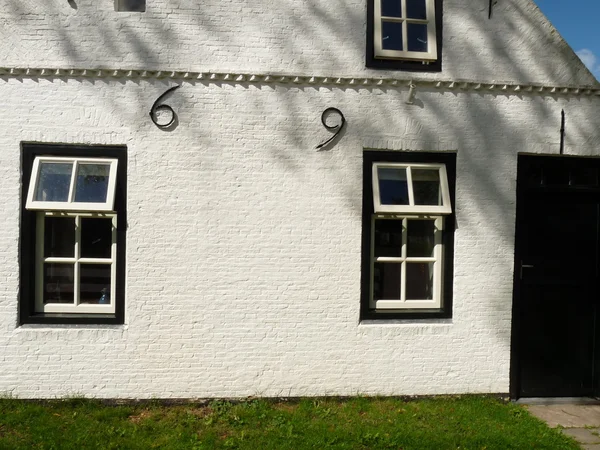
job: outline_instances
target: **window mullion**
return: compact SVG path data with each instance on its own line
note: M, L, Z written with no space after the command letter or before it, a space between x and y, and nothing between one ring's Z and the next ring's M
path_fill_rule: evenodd
M80 302L80 291L79 293L80 285L80 262L79 262L81 255L80 256L81 246L81 216L76 214L75 221L75 252L74 275L74 304L77 306Z
M407 246L407 224L408 220L406 217L402 219L402 249L401 254L403 258L403 262L401 264L401 287L400 300L405 303L406 299L406 268Z
M42 311L44 306L43 295L44 271L44 238L45 214L39 211L36 215L36 234L35 281L35 302L36 310Z
M375 262L390 263L399 263L403 262L407 259L406 258L398 257L391 257L381 256L377 257L377 256L373 258L374 263Z
M111 257L112 262L111 267L111 276L110 283L111 281L110 296L110 304L114 306L114 300L116 297L116 272L117 238L117 216L115 215L112 219L113 228L112 229Z
M413 188L412 175L411 166L408 166L407 168L406 166L407 183L409 199L409 203L410 207L415 205Z
M370 269L369 292L369 303L371 308L376 308L376 303L374 300L374 281L375 259L374 255L375 239L375 215L371 215L371 225L370 248Z
M76 159L73 163L72 171L69 190L68 198L67 202L72 203L74 199L75 184L76 176L78 168L78 162Z
M402 43L403 51L407 51L408 47L407 45L408 43L407 38L408 40L407 25L407 17L406 0L401 0L402 14L403 19L404 19L402 23Z
M441 307L442 281L443 274L442 273L442 261L443 255L442 234L444 226L444 219L441 217L437 217L434 223L435 230L434 241L434 255L436 260L434 263L434 299L436 302L438 307Z

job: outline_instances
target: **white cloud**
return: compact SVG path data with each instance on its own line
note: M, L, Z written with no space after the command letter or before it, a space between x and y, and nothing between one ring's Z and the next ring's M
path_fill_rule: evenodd
M591 72L597 76L600 76L600 62L596 56L591 50L587 49L582 49L576 52L576 53L581 60Z

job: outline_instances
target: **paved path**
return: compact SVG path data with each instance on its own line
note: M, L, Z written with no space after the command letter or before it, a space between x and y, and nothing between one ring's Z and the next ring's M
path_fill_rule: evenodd
M544 405L530 404L526 406L530 413L544 421L551 427L562 426L562 432L572 437L579 443L583 449L595 449L600 450L600 404L566 404L558 404Z

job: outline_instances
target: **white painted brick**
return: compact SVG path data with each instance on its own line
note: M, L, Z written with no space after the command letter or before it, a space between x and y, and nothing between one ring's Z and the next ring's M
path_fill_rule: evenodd
M561 108L567 112L566 154L596 155L600 154L599 99L417 89L417 104L405 105L406 89L186 81L167 101L178 113L179 125L172 133L158 130L147 117L151 104L172 82L122 79L1 77L0 193L0 392L27 398L83 395L106 398L285 396L373 394L377 395L508 392L517 153L558 153ZM274 9L268 1L148 2L147 14L115 14L110 1L79 0L75 11L64 1L0 0L2 67L94 67L292 73L301 75L366 76L391 74L364 69L365 2L361 1L284 2ZM126 323L122 326L17 326L18 299L20 143L24 141L127 145L129 158ZM359 323L361 251L362 158L363 148L457 151L455 262L453 319L445 322ZM421 79L511 80L524 83L591 84L590 75L572 60L572 52L557 40L547 40L548 25L528 27L526 18L537 17L528 2L507 1L497 5L495 19L489 22L482 7L463 0L444 1L444 72L416 75ZM340 107L348 121L344 135L330 151L316 152L313 147L331 135L320 124L321 111L330 106Z

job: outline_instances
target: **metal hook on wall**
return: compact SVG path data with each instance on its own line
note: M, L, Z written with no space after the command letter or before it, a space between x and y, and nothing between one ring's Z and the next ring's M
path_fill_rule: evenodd
M405 103L411 105L409 104L414 104L414 100L416 95L416 86L415 84L411 82L409 85L409 90Z

